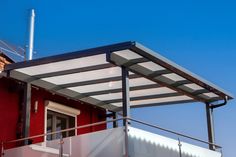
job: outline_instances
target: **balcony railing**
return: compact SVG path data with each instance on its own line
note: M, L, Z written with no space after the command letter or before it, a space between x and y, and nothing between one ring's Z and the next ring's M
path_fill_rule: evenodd
M147 157L151 156L172 157L190 157L194 156L203 157L219 157L223 154L219 152L221 150L221 146L190 136L186 135L155 125L150 124L142 121L131 118L125 117L94 123L77 127L34 136L24 138L10 141L2 141L2 157L22 157L26 156L43 157L63 157L67 156L72 157L76 156L83 157L106 157L104 156L122 157L126 154L131 157ZM44 137L48 135L56 134L73 130L75 130L114 122L123 121L121 120L144 125L164 131L178 136L177 137L176 140L162 136L138 129L128 126L120 127L76 136L58 139L59 140L48 141L36 144L28 145L20 147L4 150L4 147L12 143L21 142L34 139L40 137ZM182 141L180 138L185 138L205 144L214 146L218 151L214 151L194 145L189 144Z

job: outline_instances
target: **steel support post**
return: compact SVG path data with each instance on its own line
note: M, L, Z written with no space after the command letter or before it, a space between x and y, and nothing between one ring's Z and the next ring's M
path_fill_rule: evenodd
M4 157L5 153L4 155L4 142L2 140L1 145L1 157Z
M61 135L59 145L60 145L59 148L59 157L63 157L63 145L64 143L62 133Z
M181 150L182 145L180 139L178 137L178 141L179 153L179 157L182 157L182 148Z
M122 91L123 107L123 116L126 117L130 117L130 105L129 88L129 73L125 66L124 68L122 65ZM125 129L124 132L125 130L125 157L128 157L129 156L128 139L128 127L129 121L126 119L123 120L123 125Z
M23 133L24 137L29 137L30 124L30 120L31 106L31 84L27 83L26 83L24 87L24 95L23 110ZM29 140L25 140L24 143L25 145L29 144Z
M215 142L214 130L213 115L213 109L211 109L211 107L209 103L206 103L206 113L207 121L208 137L208 141L209 143L213 143L214 144ZM214 150L216 149L214 145L213 145L209 144L209 149Z
M115 112L113 112L112 115L113 120L116 119L117 119L117 113ZM118 121L114 121L113 124L113 128L117 128L118 126Z

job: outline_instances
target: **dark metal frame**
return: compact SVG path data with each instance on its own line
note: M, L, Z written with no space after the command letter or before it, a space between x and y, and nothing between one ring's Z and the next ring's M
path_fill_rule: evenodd
M122 71L122 92L123 108L123 116L126 117L130 117L130 104L129 87L129 72L126 67L121 66L123 67L121 67ZM128 119L124 119L123 121L123 125L125 129L124 132L125 130L125 155L123 156L128 157L129 157L129 151L128 151L129 149L128 144L129 146L128 139L128 127L129 121Z
M184 68L174 63L166 58L151 50L138 43L136 43L134 47L133 45L131 49L132 50L144 57L154 62L179 75L185 78L210 91L221 96L223 100L226 95L228 95L230 100L233 98L232 94L229 93L220 88L213 84L200 77Z
M173 97L178 96L182 96L182 94L178 93L174 92L176 93L172 93L156 94L146 96L142 96L134 97L130 98L130 101L145 100L149 99L162 98ZM102 101L109 104L122 102L122 99L112 99L114 100Z
M216 143L215 142L215 135L214 130L213 115L213 109L212 109L210 104L208 103L206 103L206 111L207 125L208 135L208 139L209 143ZM209 149L214 150L216 149L214 145L211 145L209 144Z
M51 63L73 59L83 57L88 57L90 56L102 54L110 52L118 51L126 49L128 49L133 45L135 45L135 42L134 42L128 41L130 42L125 42L111 45L94 48L68 53L57 55L52 56L38 59L30 60L32 61L22 62L16 63L7 65L5 68L6 71L11 70L22 68L44 64Z
M23 68L61 61L82 57L86 57L94 55L102 54L106 54L108 63L103 65L98 66L94 66L63 71L39 75L32 77L25 77L28 79L22 80L26 82L26 86L24 116L24 134L26 138L29 134L30 103L31 92L30 91L31 86L30 83L40 84L40 82L45 84L41 86L49 85L54 88L48 89L57 92L61 94L68 93L73 93L73 98L82 100L84 98L91 96L91 94L101 94L98 92L86 93L85 95L81 94L75 94L71 91L65 88L81 85L85 85L105 82L108 81L113 81L122 80L122 91L123 112L123 116L128 117L130 116L130 104L129 90L130 90L128 82L129 82L129 77L132 78L144 77L149 79L155 82L160 86L165 86L178 92L189 97L193 98L193 100L186 100L155 104L145 104L131 107L145 107L149 106L171 104L198 101L202 102L207 103L206 107L208 130L209 142L214 144L214 135L212 117L212 112L209 106L210 102L203 98L199 96L201 94L207 91L212 92L220 96L220 99L212 99L212 101L223 100L227 97L232 100L233 96L227 92L199 77L185 69L147 48L135 42L127 42L85 50L54 56L44 58L35 60L7 65L5 69L8 73L10 77L16 73L15 69ZM119 65L122 69L122 76L120 77L108 78L97 80L73 83L56 86L52 84L48 84L39 79L43 78L53 76L63 75L78 72L83 72L91 70L95 70L101 68L108 68L117 65L116 62L111 59L112 52L121 50L130 50L135 52L143 57L142 59L135 59L128 62L123 65ZM162 71L155 72L147 76L132 69L131 67L136 64L148 61L148 60L153 62L167 69ZM171 84L161 81L163 74L167 74L170 73L174 73L187 79L187 81L181 81ZM189 92L179 87L186 84L190 82L194 83L202 87L207 90L200 90L194 93ZM123 123L126 129L126 134L128 131L127 129L128 121L126 118ZM110 104L102 103L102 101L98 106L107 106ZM121 89L114 90L109 90L105 92L115 92ZM129 71L136 73L129 76ZM141 99L139 98L132 98L132 100ZM209 146L210 149L214 149L210 144ZM153 79L159 76L159 80ZM113 101L107 101L107 103L112 103ZM122 100L114 100L116 102Z
M187 84L192 83L190 80L176 81L176 82L162 75L161 72L163 72L163 74L176 73L172 71L169 70L171 69L161 70L153 72L152 73L147 75L137 70L135 70L132 66L126 68L130 71L150 80L159 84L159 85L167 87L178 92L188 96L192 98L197 101L204 102L204 103L207 102L218 101L216 100L224 99L223 97L221 98L207 99L207 95L206 98L204 98L199 94L203 94L205 92L201 93L198 93L198 95L194 94L183 89L183 85ZM116 60L126 60L126 59L120 56L115 55L117 54L113 54L108 56L113 56L110 62L119 66L123 66L129 63L128 59L127 61L128 62L123 65L120 65L119 61L117 64ZM135 65L137 66L135 67L139 69L143 68L143 67ZM145 68L145 72L149 70ZM150 61L152 61L155 63L151 58ZM179 75L183 77L185 76ZM156 63L157 64L159 65L159 63ZM156 74L157 72L158 74L158 75ZM197 82L192 82L195 83ZM210 91L209 89L208 92ZM145 57L144 55L143 57ZM154 56L153 58L155 58ZM187 88L186 86L185 88Z
M86 71L96 70L109 68L114 67L114 65L107 63L105 64L104 64L93 66L86 67L73 69L61 71L48 73L39 75L35 75L33 79L28 81L33 81L39 79L50 77L53 77L62 75L66 75L75 73L88 72Z
M125 42L101 47L84 50L53 56L40 59L36 59L31 61L23 62L7 65L5 69L6 71L33 66L50 63L72 59L81 57L85 57L95 55L107 53L108 59L112 52L129 49L144 57L145 59L138 60L131 64L128 64L128 66L141 62L142 62L147 59L151 61L164 67L172 72L177 74L210 91L219 95L224 99L225 96L228 96L229 99L232 99L233 97L230 93L226 92L222 89L205 80L185 69L167 59L160 55L147 48L136 42L128 41L130 42ZM110 60L109 58L108 61Z
M92 96L105 94L110 93L117 93L122 92L122 88L118 88L116 89L111 89L107 90L99 91L84 93L83 94L88 96ZM153 88L157 88L161 87L160 85L156 84L151 84L149 85L145 85L130 87L130 91L141 90L149 89Z
M31 84L27 83L25 83L24 86L24 93L23 104L24 102L23 107L23 122L24 120L23 127L23 133L24 137L28 137L30 134L30 119L31 113L30 115L31 111ZM25 142L24 140L24 144L26 145L30 143L27 139Z
M32 139L40 137L44 137L48 135L56 134L64 132L72 131L75 130L89 127L93 126L97 126L103 124L112 123L115 121L117 122L122 120L127 119L133 122L137 123L150 127L158 129L165 132L171 133L171 134L183 137L189 139L206 144L210 145L214 145L216 149L222 148L221 146L213 143L210 143L201 139L196 138L191 136L180 133L172 130L161 127L160 126L151 124L146 122L131 118L125 117L120 117L122 118L117 118L115 119L98 122L84 125L75 127L74 128L70 128L58 131L47 133L31 136L19 139L12 140L8 141L2 141L2 146L4 146L7 144L23 141L30 139Z

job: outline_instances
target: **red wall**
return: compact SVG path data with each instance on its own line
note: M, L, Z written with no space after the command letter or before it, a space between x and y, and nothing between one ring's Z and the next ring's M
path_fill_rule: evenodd
M77 120L77 125L80 126L87 124L94 123L96 122L106 120L103 118L104 119L99 118L100 116L105 114L105 110L93 107L92 105L87 104L76 101L47 92L46 91L41 89L37 90L38 89L33 89L32 92L32 100L31 104L32 104L31 108L32 110L31 114L30 135L31 136L44 133L44 116L45 109L44 104L46 100L54 101L55 102L68 106L75 108L80 110L80 115L78 115ZM97 126L80 129L77 132L77 134L82 134L90 132L95 131L101 130L106 128L106 125L99 125L101 126ZM33 104L36 102L34 101L38 101L38 112L36 113L33 112ZM36 142L40 142L44 139L42 138L36 138L38 139L34 139L34 143Z
M1 125L0 132L0 140L3 141L9 140L16 139L17 127L18 127L17 124L19 113L19 98L18 93L15 92L15 86L18 85L14 82L3 78L1 79L0 80L0 127ZM10 147L11 147L15 144L12 145L11 143Z
M36 135L44 133L44 117L45 107L44 105L46 100L54 101L55 102L79 109L81 112L77 118L77 122L78 126L92 123L105 120L105 118L98 118L105 115L105 110L99 108L95 108L94 106L76 101L60 96L53 94L42 89L38 89L32 88L31 112L30 131L30 136ZM21 126L18 122L20 118L20 105L22 101L20 98L22 91L18 90L18 83L12 80L4 78L0 78L0 116L1 114L0 122L0 126L3 126L0 130L0 140L10 140L18 138L16 135L17 131L21 130ZM95 131L101 130L106 128L106 124L103 125L79 129L76 134L82 134L90 132ZM38 110L36 114L33 111L35 101L38 101ZM43 137L39 138L33 139L33 143L35 143L43 141ZM12 147L13 145L9 146Z

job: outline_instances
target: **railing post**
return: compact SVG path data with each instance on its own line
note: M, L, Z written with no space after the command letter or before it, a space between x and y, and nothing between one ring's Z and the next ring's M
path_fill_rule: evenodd
M128 121L127 117L130 117L130 105L129 88L129 71L126 69L127 68L122 66L121 69L122 67L122 91L123 107L123 116L126 117L123 121L123 126L125 127L124 132L125 130L125 155L123 156L127 157L129 156L128 137L128 129L129 119Z
M212 110L209 103L206 103L206 111L207 123L208 135L208 139L209 143L213 143L214 144L215 144L214 130L213 117L213 108ZM216 149L215 146L211 144L209 144L209 148L210 150L214 150Z
M117 128L118 126L118 121L113 121L113 128ZM116 119L117 119L117 113L115 112L113 112L112 115L113 120Z
M29 83L25 83L24 86L24 96L23 100L24 98L23 106L24 104L23 109L23 120L24 118L23 127L23 131L24 137L29 137L30 120L31 108L31 84ZM30 144L29 143L29 140L25 140L24 143L26 145Z
M222 148L220 149L221 157L223 157L223 152Z
M4 149L4 142L2 140L1 145L1 157L4 157L5 154Z
M63 157L63 147L64 141L63 140L63 136L61 134L59 145L60 145L59 150L59 157Z
M179 153L179 157L182 157L182 150L181 149L182 145L180 139L178 137L178 141Z

